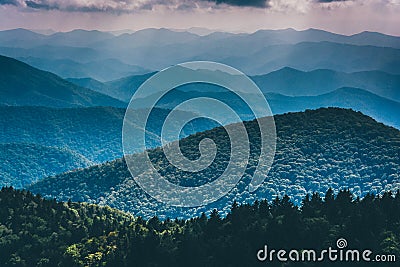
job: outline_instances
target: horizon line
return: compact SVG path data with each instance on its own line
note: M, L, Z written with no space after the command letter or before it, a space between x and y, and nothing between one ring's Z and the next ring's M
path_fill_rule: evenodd
M185 32L200 36L206 36L215 33L228 33L237 35L242 34L250 35L258 32L265 31L287 31L289 30L297 32L301 32L312 31L310 30L325 32L337 35L345 36L349 37L360 34L365 33L375 33L393 37L400 37L400 35L391 34L383 32L369 30L357 31L350 34L341 33L320 28L311 27L303 29L297 29L292 27L284 28L261 28L254 31L236 31L220 29L213 29L205 27L174 28L164 27L149 27L138 29L109 29L111 30L88 28L75 28L70 30L62 31L58 31L51 28L45 29L35 29L29 28L17 27L15 28L10 28L0 29L0 32L10 31L17 30L24 30L28 31L45 36L50 36L57 33L68 33L76 31L98 32L109 33L114 35L119 36L123 34L131 34L145 30L167 30L175 32ZM201 30L208 31L208 33L204 33L202 34L194 32L196 30ZM44 32L48 32L47 34Z

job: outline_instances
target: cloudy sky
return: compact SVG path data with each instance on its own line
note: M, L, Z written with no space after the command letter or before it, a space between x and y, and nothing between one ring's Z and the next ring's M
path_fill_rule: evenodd
M367 30L381 32L400 36L400 0L341 0L337 1L327 0L126 0L122 1L116 0L0 0L0 29L22 28L39 29L52 29L58 31L66 31L79 28L84 29L113 30L130 29L134 30L151 27L160 27L181 29L195 27L203 27L220 30L252 32L261 29L275 29L292 28L296 29L319 28L339 33L350 34Z

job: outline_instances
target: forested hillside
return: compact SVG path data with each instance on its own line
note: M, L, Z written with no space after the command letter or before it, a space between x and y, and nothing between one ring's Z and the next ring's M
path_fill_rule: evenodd
M93 163L81 155L67 148L61 148L51 147L33 144L21 143L0 144L0 186L12 186L18 188L22 188L45 177L58 174L79 168L84 168L94 164Z
M256 253L266 245L271 249L299 250L310 249L320 251L329 247L336 248L336 241L340 238L347 239L348 249L371 250L373 260L375 255L393 255L398 262L400 255L400 214L392 211L400 210L400 191L395 194L386 193L379 197L369 194L362 199L355 198L350 191L341 191L335 196L330 188L322 199L317 193L304 197L301 208L294 206L289 197L276 198L270 202L263 200L245 205L232 204L227 217L221 217L217 210L213 210L208 217L204 214L189 220L169 220L161 221L156 217L145 220L105 207L94 205L71 203L58 203L53 200L46 200L25 191L16 191L11 188L3 188L0 193L0 266L65 266L69 267L84 266L254 266L320 266L321 262L287 262L283 265L275 259L271 262L258 262ZM326 256L322 266L398 266L396 261L375 264L371 262L330 262Z
M68 108L64 109L43 107L0 107L0 152L0 186L11 185L18 188L28 185L32 182L37 181L48 176L58 174L78 168L113 160L122 157L121 133L125 109L106 107L76 108ZM168 114L168 110L156 109L151 114L151 123L148 123L146 144L148 148L159 146L162 123ZM207 120L190 122L187 128L186 126L181 133L183 137L199 131L213 128L216 125ZM180 118L186 118L192 115L186 111L177 113ZM143 112L138 110L134 116L143 116ZM165 139L171 141L173 137L167 133ZM140 152L140 148L133 148L136 152Z
M76 85L67 81L52 73L40 70L12 58L0 55L0 105L17 106L37 106L60 107L78 107L101 106L106 106L125 107L124 103L114 98Z
M323 194L330 186L336 191L343 188L350 188L355 195L362 196L368 193L379 193L390 190L395 190L400 187L400 131L376 122L372 118L351 110L332 108L321 109L275 116L277 132L277 149L273 165L263 185L254 193L249 193L246 188L257 163L257 154L259 150L259 133L255 121L245 122L251 144L251 154L249 163L241 181L228 195L208 206L196 208L176 208L160 204L143 192L133 180L122 159L81 170L45 179L33 185L29 189L44 196L61 200L69 200L106 204L147 218L156 214L163 218L179 216L186 218L217 208L224 214L228 212L232 199L236 199L239 203L250 203L257 199L270 199L287 194L293 197L294 203L299 204L307 192L319 192ZM211 165L200 173L190 174L179 171L169 164L161 149L150 150L149 153L156 167L172 182L186 186L199 185L217 178L223 172L229 161L229 140L224 129L220 127L190 136L180 141L180 145L184 154L193 160L199 156L198 143L205 138L212 138L218 147L217 157Z

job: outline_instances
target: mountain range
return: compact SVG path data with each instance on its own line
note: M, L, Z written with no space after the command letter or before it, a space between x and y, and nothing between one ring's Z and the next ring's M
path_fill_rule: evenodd
M281 70L260 76L252 77L269 100L273 113L278 114L293 111L301 111L306 109L331 106L350 108L361 111L388 125L399 127L400 123L397 117L392 114L398 114L400 94L400 75L394 75L376 71L351 73L350 74L328 70L319 70L308 72L299 71L291 68L283 68ZM130 76L110 82L104 83L91 78L65 80L51 73L43 71L11 58L0 56L0 65L2 75L0 81L0 105L23 106L70 107L108 106L119 107L125 107L133 94L142 83L155 73ZM160 102L160 108L172 109L178 102L197 96L214 96L226 102L235 101L232 95L227 94L217 88L208 88L197 85L191 85L184 91L178 90L175 94L171 94ZM239 112L248 118L247 110ZM210 91L206 94L197 92L204 91ZM240 110L240 104L235 108ZM147 106L137 108L148 108Z
M147 70L164 67L166 62L172 63L188 59L213 59L239 66L247 72L258 74L251 77L267 98L274 114L280 114L334 106L359 111L387 125L400 128L400 119L395 114L400 114L400 76L397 72L399 61L399 38L373 33L363 33L352 36L344 36L316 30L298 31L291 30L275 31L261 31L251 34L237 34L216 32L204 35L160 29L150 29L116 36L104 32L76 30L72 32L44 35L21 29L0 32L0 52L11 55L44 69L54 71L62 76L38 69L13 58L0 55L0 124L2 128L0 143L3 151L2 164L2 184L22 187L48 176L117 159L122 156L121 133L124 110L132 95L143 82L156 73ZM161 100L152 114L151 123L146 131L148 135L147 148L153 148L161 145L160 136L161 123L170 110L183 101L193 97L210 96L230 104L245 121L253 119L249 109L234 95L218 88L195 84L173 91ZM181 133L180 138L210 129L218 125L206 120L193 122ZM143 105L138 107L136 115L140 117L147 108L144 98ZM180 114L182 118L193 115L196 110L182 110ZM25 147L29 154L17 156ZM19 175L20 179L13 184L13 175ZM61 161L65 161L65 168L61 168ZM12 168L20 165L18 172ZM309 57L309 51L313 51L313 57Z
M0 163L0 186L11 185L18 188L48 176L69 171L78 168L113 160L122 157L122 127L125 109L109 107L67 108L0 106L0 125L2 129L0 133L0 146L1 150ZM155 109L151 114L151 120L146 129L146 147L151 148L161 145L161 133L162 123L170 111L162 109ZM181 132L182 137L201 131L213 128L217 125L207 120L200 120L189 123ZM192 117L192 113L182 111L175 114L181 119ZM175 137L174 133L167 133L163 137L168 141L173 141ZM144 110L138 110L134 115L139 117L144 115ZM136 152L142 152L140 148L132 148ZM142 131L139 128L137 133L131 134L138 134Z
M143 72L143 70L160 70L171 65L187 61L200 60L210 60L228 64L241 70L249 75L260 75L286 67L291 67L305 71L317 69L328 69L349 72L379 70L394 74L399 74L400 54L400 38L373 32L364 32L350 36L340 35L324 31L312 29L301 31L296 31L292 29L282 30L262 30L249 34L243 33L237 34L221 32L214 32L203 36L187 32L179 32L166 29L147 29L131 33L127 33L116 36L106 32L78 30L70 32L44 35L21 29L0 31L0 54L23 60L40 68L44 68L57 74L64 78L84 78L88 76L103 81L107 81L125 76L129 73ZM112 69L107 66L110 62L117 68ZM309 56L309 51L313 51L313 56Z
M232 198L241 203L250 202L260 198L270 199L287 194L293 197L296 204L308 192L314 191L324 193L330 186L335 190L350 188L357 196L363 196L368 192L379 193L385 190L396 189L399 185L399 166L400 131L376 122L372 118L350 110L333 108L315 110L274 116L277 129L277 148L273 165L263 185L254 193L246 192L250 174L254 171L259 143L255 121L245 123L252 147L249 163L241 181L227 195L216 202L204 207L190 208L175 208L156 201L139 188L130 175L123 159L118 160L81 170L44 179L27 188L49 198L97 203L132 212L137 216L151 217L156 214L162 218L180 216L186 218L202 212L208 212L215 208L225 213L231 205ZM229 161L229 138L225 138L224 129L220 127L184 138L180 142L181 150L195 157L199 152L197 146L202 139L211 137L217 145L218 151L222 151L207 169L198 173L191 174L175 171L171 168L161 149L150 150L149 153L157 170L171 182L187 186L202 184L216 178L225 168Z
M310 72L303 72L288 68L284 68L279 71L261 76L252 77L263 92L274 115L323 107L331 107L350 108L370 116L381 122L400 129L400 118L392 115L400 113L400 105L398 101L400 94L400 76L386 74L379 72L346 74L325 70L321 70ZM251 111L244 102L234 94L216 86L197 84L192 84L175 89L163 97L156 106L160 108L172 110L179 104L192 98L203 97L210 97L229 104L239 115L244 121L253 118ZM116 98L128 102L139 86L152 74L133 76L103 84L93 79L70 79L70 81ZM149 108L148 103L152 96L136 102L138 108ZM358 85L366 87L370 90L352 87L346 85ZM201 110L192 110L192 112L201 113ZM205 108L217 109L213 105ZM289 93L294 96L283 95L282 93ZM384 80L389 77L393 79ZM344 87L334 87L343 85Z
M186 30L152 29L112 32L77 30L66 32L17 29L0 32L0 188L0 262L0 266L254 266L260 264L256 257L257 249L268 246L304 253L309 248L321 250L345 240L353 248L367 248L384 256L400 255L399 234L400 174L400 37L368 32L347 36L319 30L262 30L252 33L232 33L193 28ZM132 96L142 83L165 67L190 60L211 60L232 65L247 74L260 88L273 112L276 129L276 148L271 169L262 171L263 182L255 192L248 190L255 171L261 165L262 133L247 104L237 95L218 86L199 83L180 86L170 91L153 107L148 104L156 87L144 92L124 121L126 108ZM217 181L215 190L222 190L220 177L229 167L242 178L227 194L214 202L212 190L203 191L201 196L210 204L190 208L173 206L157 201L139 186L143 173L152 172L143 161L142 155L148 155L151 163L163 178L175 185L191 187ZM198 97L210 97L229 105L243 122L248 140L239 142L249 153L248 160L232 161L233 146L227 128L237 135L242 124L231 120L212 102L185 109L174 110L181 102ZM179 146L180 152L189 160L195 161L205 155L215 155L208 167L197 172L185 171L173 165L166 151L172 141ZM144 147L134 145L122 148L123 123L133 126L129 133L134 141L139 134L145 133ZM237 85L241 84L240 75L227 75L211 70L199 70L208 75L216 75ZM191 119L204 111L222 115L218 122L205 118ZM139 174L132 177L125 160L131 159ZM167 131L164 123L173 109L175 117ZM181 75L191 77L193 69L181 68ZM364 266L363 262L346 262L339 266ZM212 140L216 151L202 144ZM261 97L243 91L249 99ZM325 259L323 266L336 265ZM181 129L181 120L190 121ZM186 194L186 199L194 199L193 194ZM274 266L283 265L278 262L268 262ZM137 121L146 123L143 129Z

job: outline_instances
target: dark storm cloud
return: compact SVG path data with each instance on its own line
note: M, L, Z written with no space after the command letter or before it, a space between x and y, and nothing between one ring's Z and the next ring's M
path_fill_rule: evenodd
M224 5L242 7L246 7L265 8L269 6L269 0L149 0L145 1L127 0L123 1L119 0L105 0L101 1L73 0L0 0L0 5L11 5L34 9L45 10L54 10L88 12L123 12L121 13L130 12L136 10L151 10L157 6L164 6L172 9L183 10L188 10L206 6L209 7L222 8Z
M111 0L98 2L92 1L87 1L53 0L0 0L0 5L11 5L41 10L57 10L73 12L75 11L80 12L128 12L138 8L136 6L128 4L134 3L134 0L129 1Z
M204 1L213 2L217 4L225 4L235 6L239 6L246 7L244 6L253 7L258 7L260 8L267 7L270 5L268 4L269 0L206 0Z
M322 3L326 3L339 2L343 2L348 1L350 0L317 0L317 2Z
M45 9L47 10L52 9L56 9L58 8L53 8L49 5L43 2L41 4L41 2L25 1L26 6L31 8L38 9Z
M0 0L0 5L12 5L16 6L19 5L19 2L15 0Z

